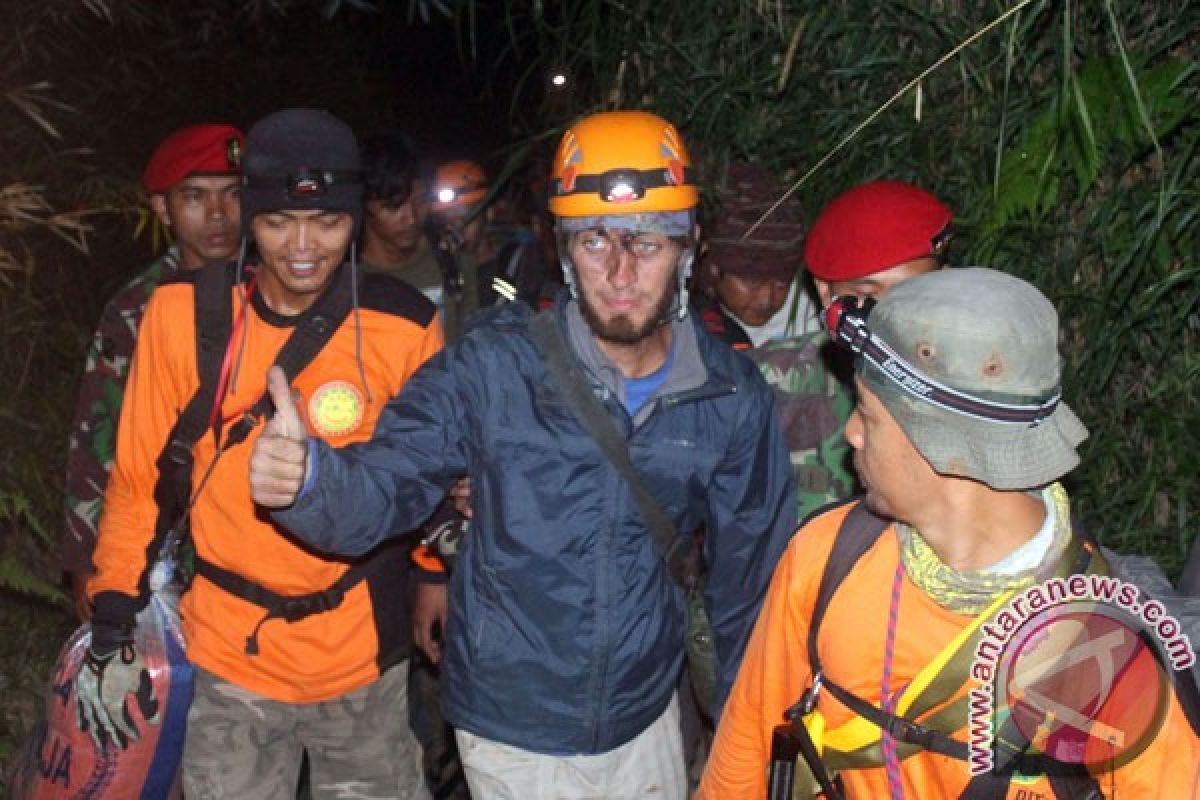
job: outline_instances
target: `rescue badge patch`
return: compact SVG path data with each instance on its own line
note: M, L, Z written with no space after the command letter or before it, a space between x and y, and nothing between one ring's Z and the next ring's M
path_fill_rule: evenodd
M308 407L309 420L317 434L323 436L343 436L353 432L361 425L364 415L364 401L359 389L352 383L340 380L327 383L318 388L311 396Z

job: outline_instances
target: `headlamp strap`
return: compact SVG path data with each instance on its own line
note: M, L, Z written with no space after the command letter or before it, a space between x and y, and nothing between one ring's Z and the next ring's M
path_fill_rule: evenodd
M364 179L360 170L335 170L303 167L284 174L243 174L243 187L251 189L282 189L290 199L295 200L323 196L330 187L346 185L361 185Z
M579 175L575 177L569 189L564 188L562 179L555 178L551 183L550 192L552 196L563 196L581 194L599 194L605 201L620 202L641 199L649 189L683 185L696 185L697 179L694 168L687 166L682 168L683 180L682 184L675 179L670 170L663 168L642 170L630 169L614 169L603 173Z
M1048 397L1030 402L1007 403L967 394L930 378L910 364L867 327L867 318L875 303L874 298L868 298L861 304L856 297L836 297L825 313L825 325L836 343L873 362L886 376L912 396L946 410L985 421L1004 424L1036 426L1052 414L1061 400L1061 389L1057 386Z

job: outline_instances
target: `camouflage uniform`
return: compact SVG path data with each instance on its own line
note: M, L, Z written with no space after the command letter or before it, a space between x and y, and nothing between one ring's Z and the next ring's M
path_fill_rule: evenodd
M92 559L105 492L114 456L117 423L138 329L146 303L156 287L179 269L179 252L173 247L112 297L105 307L88 353L80 385L75 417L71 431L64 492L66 522L63 538L62 565L67 572L92 571Z
M850 466L850 449L844 434L845 424L853 408L853 401L846 384L838 379L836 365L832 363L831 341L824 331L815 331L796 336L773 339L756 348L744 351L757 365L773 392L798 485L798 519L803 520L815 510L830 502L850 497L856 484Z
M370 798L377 800L432 800L420 771L421 749L412 732L395 710L408 704L407 670L403 664L387 669L377 681L333 699L312 703L288 703L275 701L225 681L197 666L195 695L189 711L185 753L184 791L188 800L220 800L224 798L295 798L304 752L308 755L314 780L308 787L313 799ZM293 738L304 744L303 749L290 746Z

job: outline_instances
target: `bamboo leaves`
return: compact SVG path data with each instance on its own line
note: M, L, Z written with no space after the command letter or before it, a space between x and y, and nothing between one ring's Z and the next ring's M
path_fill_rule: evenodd
M1200 5L1188 0L944 2L858 0L725 1L574 0L557 28L544 24L522 44L532 53L582 52L597 87L611 87L620 70L621 101L633 107L651 97L655 110L678 122L712 183L730 158L748 158L798 178L792 185L814 214L834 193L878 176L914 181L942 196L956 211L956 261L1008 268L1037 282L1061 307L1068 398L1093 431L1081 470L1071 480L1082 512L1107 543L1154 553L1168 566L1179 563L1183 546L1200 526L1200 393L1195 390L1200 359L1200 193L1200 104L1194 46L1200 26ZM549 128L600 102L582 83L572 106L549 109L537 122ZM635 57L654 70L632 70Z

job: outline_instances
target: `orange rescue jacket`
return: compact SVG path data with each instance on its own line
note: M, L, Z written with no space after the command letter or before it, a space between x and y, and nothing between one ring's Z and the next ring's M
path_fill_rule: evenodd
M847 504L814 519L796 534L779 564L722 717L696 800L758 800L765 797L773 731L812 683L807 651L808 623L816 600L819 583L838 531L851 506ZM824 672L844 688L877 706L891 587L899 556L898 540L892 524L858 562L834 594L818 632L818 646ZM1200 798L1200 745L1173 696L1162 728L1153 742L1138 756L1112 772L1097 776L1106 798ZM973 619L943 609L906 577L903 583L893 663L893 687L905 686ZM905 796L925 800L957 800L971 778L966 762L922 750L901 762ZM866 800L890 796L883 767L840 772L848 800ZM1046 776L1027 778L1017 775L1008 787L1007 800L1052 800L1055 795ZM852 713L827 692L819 693L817 706L831 730L850 720ZM965 742L965 729L952 735Z
M274 618L261 626L258 655L247 655L246 639L265 615L263 608L222 590L198 575L180 603L189 658L197 665L241 687L274 700L293 703L316 702L336 697L374 681L381 671L407 655L410 633L400 570L394 576L374 575L352 587L338 608L294 622ZM137 599L141 578L154 557L156 461L179 414L198 389L193 283L186 280L160 287L147 304L122 409L114 467L95 556L97 571L88 588L98 607L107 593ZM338 446L369 438L381 410L420 365L443 345L435 308L409 285L388 276L362 277L359 315L350 314L312 361L293 381L310 433ZM315 553L272 524L249 498L249 454L262 426L258 424L245 441L222 454L189 515L196 556L282 595L301 595L328 588L349 568L348 561ZM296 322L272 312L256 292L228 352L239 362L221 408L224 419L235 419L263 394L267 371ZM194 447L193 487L199 486L214 457L214 438L207 433ZM365 387L356 353L356 325L361 325L361 357ZM241 288L234 288L229 298L236 316Z

